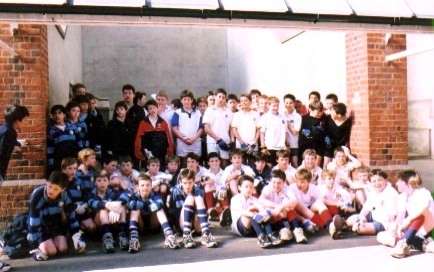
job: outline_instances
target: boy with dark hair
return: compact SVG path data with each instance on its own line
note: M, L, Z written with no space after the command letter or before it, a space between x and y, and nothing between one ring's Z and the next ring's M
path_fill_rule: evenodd
M129 189L133 192L137 192L136 179L139 174L139 172L135 169L133 169L133 165L131 156L127 155L123 155L125 156L120 156L118 160L119 168L115 170L114 174L115 173L121 176L121 183L120 185L121 189L125 190Z
M95 171L94 177L95 183L95 187L92 191L91 197L88 201L89 206L95 214L95 221L102 230L103 251L107 253L112 253L115 251L111 225L119 223L119 245L121 249L128 249L128 239L127 235L128 231L126 220L126 206L128 202L128 197L120 197L118 193L114 192L109 187L109 175L105 170Z
M18 150L21 145L17 140L17 131L20 131L23 127L23 119L30 115L29 111L26 107L18 105L14 105L7 108L5 112L5 120L0 128L0 183L6 178L6 174L11 156L14 149Z
M129 84L125 84L122 88L122 94L125 102L127 106L127 109L130 109L133 105L134 96L136 92L136 91L133 85Z
M88 118L85 120L88 130L89 147L93 149L97 153L98 157L102 155L102 149L105 145L105 141L106 137L105 132L106 126L102 115L96 107L97 103L97 99L94 95L90 93L86 93L86 95L90 101L88 113Z
M325 129L325 125L326 121L323 114L323 104L320 102L314 102L309 105L310 112L306 115L302 116L302 121L300 131L298 144L299 146L298 154L299 158L299 162L301 163L303 154L306 149L312 149L316 151L317 155L317 164L318 166L322 165L322 157L324 153L324 141L326 134Z
M231 227L232 231L238 235L245 237L254 237L255 233L258 238L258 245L262 248L266 248L272 245L272 244L277 245L279 244L279 239L273 236L272 227L270 223L270 212L268 211L259 203L257 198L253 196L253 187L254 181L252 177L244 175L238 179L238 183L240 194L238 194L231 199L231 209L232 223Z
M286 181L287 178L284 171L277 169L272 171L270 183L263 190L259 199L261 204L266 208L270 209L272 218L273 226L279 230L280 239L284 241L290 241L294 235L297 243L307 242L307 240L302 229L301 229L297 220L297 216L295 209L298 204L298 200L288 188ZM293 232L290 232L292 228Z
M201 186L203 186L205 193L205 202L207 206L210 220L219 220L224 226L226 218L222 215L223 212L229 205L227 194L227 189L225 184L222 180L223 171L220 166L221 162L219 155L215 152L211 152L208 156L208 160L207 163L209 167L202 178Z
M289 163L290 155L288 151L284 149L283 149L276 151L276 165L271 169L274 170L278 169L284 172L286 176L286 180L285 181L287 185L289 185L293 183L295 183L294 174L295 176L296 169Z
M252 89L249 93L249 94L251 98L252 104L252 108L253 110L257 110L259 102L259 97L263 94L257 89Z
M231 135L230 126L232 121L233 115L232 111L225 107L226 96L227 94L225 90L220 88L215 91L215 105L212 107L208 107L203 117L203 122L205 130L207 134L207 153L217 152L222 160L222 167L225 167L228 163L231 140Z
M288 128L288 135L287 133L288 138L287 143L289 144L291 160L291 164L295 167L299 166L298 165L298 150L299 152L298 145L299 134L301 127L301 123L302 119L300 113L299 115L295 109L295 103L296 99L294 95L290 94L286 94L283 99L284 99L285 111L284 115L286 116L286 120Z
M88 132L86 123L79 118L81 112L79 103L75 101L71 101L67 103L66 108L67 116L68 116L67 120L68 126L74 133L76 140L78 148L78 151L84 148L88 148L89 146L88 136Z
M238 112L238 107L239 101L238 97L234 94L229 94L227 97L227 107L234 113Z
M183 237L184 247L189 248L197 246L192 237L192 231L196 226L200 226L200 229L195 229L202 233L201 242L202 245L208 248L216 247L217 243L214 239L209 230L208 223L208 218L206 208L203 197L203 191L194 182L195 176L194 172L188 169L183 169L180 173L180 179L181 181L179 185L173 188L169 206L172 214L177 219L175 222L179 223L179 228L183 233Z
M55 171L51 173L46 185L36 188L33 192L30 199L30 204L28 224L28 231L29 229L28 239L32 249L31 253L36 261L43 261L58 254L66 253L68 248L66 239L66 235L68 228L72 236L74 247L79 253L84 252L86 245L82 238L75 212L75 205L69 197L65 190L68 185L68 175L59 171Z
M319 102L321 100L321 96L319 92L317 91L311 91L309 94L308 99L309 97L309 105L315 102Z
M229 156L231 164L227 166L224 170L222 177L222 181L230 191L233 197L234 196L239 193L238 188L238 178L242 175L248 175L254 177L255 175L252 169L248 166L243 164L243 150L236 148L230 152Z
M352 118L347 117L347 109L345 104L341 103L338 103L333 105L331 110L331 114L325 118L325 126L326 136L324 139L325 143L324 162L324 167L326 167L331 160L332 162L333 154L334 150L338 147L344 146L349 148L350 144L350 137L352 125Z
M73 99L75 96L82 95L86 94L86 86L84 84L80 83L77 83L72 86L72 93Z
M55 105L51 107L51 112L52 122L49 127L47 133L47 168L48 176L52 171L61 169L61 163L64 158L77 156L78 148L76 137L74 133L74 127L69 124L65 122L66 114L66 108L62 105Z
M147 110L145 109L146 99L146 93L140 92L135 92L133 102L133 106L129 108L126 114L125 118L130 126L129 130L131 135L131 145L133 149L131 152L131 156L135 154L135 146L134 148L138 128L142 120L144 120L147 114ZM135 169L139 169L140 165L139 160L134 156L132 156L133 160L133 164Z
M200 137L203 131L202 116L200 112L192 107L192 103L194 98L193 93L187 90L181 91L180 97L182 104L182 108L176 110L171 121L172 132L176 139L176 155L180 157L181 161L181 167L185 167L186 163L186 156L190 151L200 156L201 154L201 142Z
M170 155L173 154L173 143L168 124L157 114L158 107L157 102L152 99L146 102L145 107L149 113L140 123L135 138L135 157L139 160L143 161L149 158L150 154L159 159L163 172L165 169L165 161L166 155Z
M267 161L267 156L261 153L259 153L254 156L254 163L251 167L255 174L254 181L255 181L254 185L255 189L254 197L259 197L261 194L262 190L265 186L269 184L269 182L271 179L271 168L268 166Z
M133 194L129 202L129 207L131 211L129 227L130 233L129 248L128 252L133 253L137 252L140 246L139 239L139 226L142 225L146 230L160 224L165 236L165 245L172 249L180 248L173 233L164 211L164 202L160 195L154 193L152 189L152 179L149 175L141 173L137 178L139 190L134 194Z
M127 155L131 154L133 150L132 143L132 136L130 130L131 127L128 120L126 119L126 115L128 108L127 104L123 101L120 101L115 104L112 120L109 121L107 127L107 145L106 149L108 153L116 157Z
M338 96L332 92L325 97L325 112L324 112L327 116L331 114L331 109L332 111L333 105L334 105L338 103Z
M107 154L103 157L103 170L107 171L110 175L114 173L117 169L118 165L118 161L114 156Z

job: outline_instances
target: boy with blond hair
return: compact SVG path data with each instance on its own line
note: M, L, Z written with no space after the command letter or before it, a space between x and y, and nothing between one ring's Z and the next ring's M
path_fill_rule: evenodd
M274 96L269 97L270 107L269 111L261 117L260 122L260 148L261 152L269 156L269 164L274 165L276 161L276 152L281 149L286 149L286 143L287 139L288 129L286 122L286 118L278 112L279 108L279 99Z
M310 171L312 175L311 183L316 184L314 185L319 185L322 183L321 174L323 170L315 163L317 163L316 156L317 154L315 150L311 149L308 149L304 151L303 156L303 160L301 164L298 168L299 169L304 168Z
M290 185L290 189L295 195L298 201L296 209L301 216L311 221L317 226L321 228L328 228L331 236L334 239L339 239L340 232L344 225L343 219L338 215L336 215L332 218L331 214L324 202L323 196L319 188L310 182L312 178L312 173L308 170L303 168L298 170L295 175L296 183Z

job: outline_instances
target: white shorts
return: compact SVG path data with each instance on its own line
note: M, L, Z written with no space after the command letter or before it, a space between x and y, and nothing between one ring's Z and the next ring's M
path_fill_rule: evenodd
M219 144L213 143L207 143L207 150L208 154L212 152L214 152L218 153L221 159L229 159L229 151L225 151L221 149L218 145Z
M176 155L180 157L184 157L190 152L192 152L198 155L199 156L201 156L201 143L200 138L191 145L188 145L181 140L179 139L177 139L176 148Z

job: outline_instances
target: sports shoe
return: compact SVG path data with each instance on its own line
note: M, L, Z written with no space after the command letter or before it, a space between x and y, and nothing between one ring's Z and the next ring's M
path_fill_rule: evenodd
M35 249L31 251L30 250L30 254L33 254L33 259L36 261L46 261L48 260L48 256L38 248L36 249Z
M303 224L304 229L313 234L318 231L318 228L315 223L314 224L311 220L307 219L305 220L304 220L302 224Z
M125 250L129 248L129 244L128 237L124 234L126 233L120 233L119 236L119 245L121 250Z
M129 241L129 245L128 252L131 253L135 253L139 251L140 245L139 239L136 237L131 237Z
M291 241L289 240L293 239L293 235L290 229L289 229L285 227L286 228L282 228L279 232L280 239L283 241Z
M229 208L225 208L220 215L220 225L223 227L231 225L232 221L230 209Z
M298 243L304 243L308 241L304 234L303 229L301 228L296 228L293 230L293 234L295 238L297 244Z
M378 233L376 237L378 243L389 247L393 247L397 244L398 240L398 238L389 231L382 231Z
M342 229L344 225L344 221L340 215L335 215L333 218L333 219L329 226L329 232L333 240L339 239L340 234Z
M207 247L208 248L216 247L217 246L217 242L216 242L211 234L211 233L207 232L209 233L204 233L201 238L201 244Z
M422 248L423 248L423 252L428 253L434 253L434 242L433 238L429 237L424 240Z
M273 246L276 246L282 244L282 240L281 239L277 237L272 234L269 234L267 237L269 241L270 241Z
M209 212L209 216L208 219L211 221L219 221L219 215L216 209L214 208L210 208L208 214Z
M102 239L103 243L102 248L103 246L103 251L106 253L111 253L115 252L113 237L111 233L105 233Z
M0 260L0 271L9 271L12 267L12 266L8 264L3 262L3 261Z
M410 249L405 240L399 240L397 244L392 250L391 255L396 258L403 258L410 254Z
M260 248L266 248L271 246L272 245L271 243L265 235L261 233L258 237L258 242L257 242Z
M174 235L172 234L167 236L166 235L165 242L165 246L166 246L172 249L176 249L180 247Z
M183 235L183 239L184 247L187 248L192 248L196 246L196 245L192 237L192 233L191 232L189 233L184 233Z

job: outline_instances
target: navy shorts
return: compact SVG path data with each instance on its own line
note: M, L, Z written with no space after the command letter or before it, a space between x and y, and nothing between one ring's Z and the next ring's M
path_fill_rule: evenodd
M254 237L256 236L253 227L252 227L249 229L248 229L244 226L242 222L241 217L237 220L237 228L242 237Z
M373 224L376 234L382 231L385 231L385 227L380 222L374 221L372 217L372 213L369 213L366 217L368 222L372 224Z

